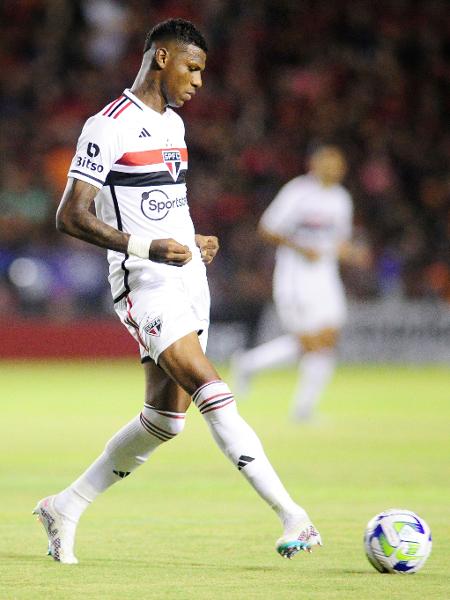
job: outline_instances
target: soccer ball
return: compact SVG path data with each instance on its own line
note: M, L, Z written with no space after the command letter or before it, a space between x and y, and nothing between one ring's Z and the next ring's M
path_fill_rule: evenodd
M376 515L370 520L366 528L364 538L364 547L368 559L374 568L383 573L415 573L421 569L431 552L432 544L431 532L427 523L412 511L400 509L390 509Z

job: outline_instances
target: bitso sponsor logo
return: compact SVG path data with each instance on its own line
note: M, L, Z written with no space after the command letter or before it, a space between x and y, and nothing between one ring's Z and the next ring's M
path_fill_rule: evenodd
M146 192L142 193L141 208L143 214L149 219L155 221L159 221L165 218L171 209L182 207L187 205L187 198L186 196L169 199L169 196L163 190L153 190L150 192Z
M163 159L174 181L177 181L181 166L181 154L179 150L163 150L162 153Z
M98 145L89 141L86 151L88 157L84 156L76 156L76 166L100 173L104 171L104 167L100 164L91 160L91 158L97 157L100 153L100 149Z
M77 156L76 159L76 166L81 167L100 173L105 169L102 165L95 162L90 159L91 158Z
M99 155L100 150L99 146L97 144L89 142L87 148L87 153L89 157L94 158Z

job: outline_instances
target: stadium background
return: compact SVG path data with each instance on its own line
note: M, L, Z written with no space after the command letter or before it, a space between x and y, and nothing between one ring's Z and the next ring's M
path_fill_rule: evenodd
M449 357L449 323L450 281L449 252L450 214L448 165L450 141L446 120L448 113L449 45L445 15L446 3L441 0L388 2L349 1L325 2L275 0L146 1L92 0L6 0L0 4L1 39L0 44L0 289L1 355L134 353L134 343L114 320L103 251L55 232L54 212L65 184L67 170L83 121L132 82L140 61L145 33L155 22L176 15L193 20L206 32L210 47L204 89L181 113L186 122L190 161L189 182L191 212L199 232L218 234L222 250L209 271L213 298L212 319L219 335L211 335L211 354L222 360L235 348L272 335L277 327L270 309L273 252L254 234L257 220L283 182L305 170L308 151L323 140L340 144L349 158L350 170L346 183L355 200L355 240L371 250L371 264L365 269L345 269L343 273L353 308L341 351L342 359L446 361ZM369 348L368 339L380 341Z
M0 600L34 600L44 598L230 600L307 597L313 600L440 599L448 597L449 516L450 325L448 128L449 47L444 0L349 1L263 0L2 0L0 8L0 359ZM255 236L256 222L280 185L304 169L307 154L318 142L329 141L342 145L351 163L347 182L355 201L357 242L370 250L371 260L366 270L343 270L352 309L339 351L341 364L321 403L318 422L300 427L288 421L289 405L297 374L293 368L268 372L256 377L250 395L238 404L241 413L260 435L270 458L292 495L307 507L325 539L325 547L294 562L280 560L272 548L280 524L219 453L200 415L191 409L185 433L151 458L152 462L101 497L84 515L77 538L78 567L63 569L46 557L44 535L29 515L37 499L66 487L101 452L104 442L140 409L144 379L133 340L113 315L103 251L55 232L54 216L82 122L131 83L139 65L145 33L154 23L174 15L192 19L206 32L210 48L204 88L181 112L188 128L190 206L199 231L219 234L222 250L209 270L213 299L213 322L209 349L226 381L230 379L226 361L234 348L279 334L270 303L273 252ZM414 577L381 577L367 562L361 544L365 524L375 513L399 505L415 511L429 522L433 533L433 553L423 571Z

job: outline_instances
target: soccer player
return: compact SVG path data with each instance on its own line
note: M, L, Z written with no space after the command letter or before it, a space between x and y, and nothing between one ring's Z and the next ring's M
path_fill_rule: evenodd
M112 485L126 478L162 444L172 439L183 430L187 409L192 401L203 416L218 446L280 518L283 532L275 547L281 555L289 558L301 550L309 550L322 542L304 509L292 500L269 462L255 433L238 413L232 393L205 355L209 321L209 295L205 266L212 261L218 250L217 237L196 235L189 211L185 183L188 161L183 121L172 109L183 106L201 88L207 53L206 41L192 23L179 19L172 19L156 25L146 38L142 64L133 85L87 121L82 131L70 169L68 180L57 214L57 226L60 231L108 249L109 279L118 316L138 342L146 376L145 402L142 411L108 441L103 452L87 470L67 488L38 502L35 510L47 533L50 553L56 561L70 565L77 562L74 552L75 533L79 518L93 500ZM95 216L90 207L95 202Z
M243 353L238 352L232 359L232 368L237 394L245 394L253 375L262 370L299 361L299 382L293 398L292 417L295 421L311 420L317 403L335 368L335 352L338 336L346 318L346 304L343 287L339 274L339 260L359 263L362 256L350 242L352 226L352 201L348 192L341 184L347 169L345 157L339 148L328 144L317 149L310 158L310 173L295 178L283 186L262 216L259 227L262 238L277 247L273 283L273 294L276 311L286 334Z

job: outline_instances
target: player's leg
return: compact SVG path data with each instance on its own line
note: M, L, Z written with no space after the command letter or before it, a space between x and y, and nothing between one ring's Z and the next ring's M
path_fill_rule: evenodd
M307 421L312 417L319 401L335 370L336 358L336 346L340 330L333 328L326 328L314 334L301 334L299 337L303 352L299 365L299 379L294 396L292 411L292 418L297 421Z
M185 412L189 402L189 398L179 386L167 377L166 373L153 362L149 361L145 364L146 380L146 400L142 411L109 440L102 455L97 460L70 488L77 494L90 502L100 493L104 491L114 483L128 476L138 467L145 463L152 452L163 443L172 439L183 430L185 421ZM57 497L56 507L64 513L65 506L62 497Z
M72 564L77 562L73 552L76 526L82 514L96 497L114 484L129 476L136 468L145 463L152 452L164 442L171 440L184 429L185 413L191 398L152 361L145 364L146 380L146 399L142 411L109 440L102 453L81 476L67 488L58 494L45 498L38 503L35 511L47 531L51 553L54 559L64 563Z
M335 370L336 358L336 349L338 337L346 318L346 302L343 287L337 273L321 272L313 269L305 279L302 286L296 286L294 297L290 311L285 311L289 316L289 323L285 322L285 326L292 332L296 332L302 347L302 354L299 364L299 377L294 396L291 415L295 421L305 421L311 418L320 399Z
M159 358L159 363L169 375L192 397L195 404L205 419L216 442L221 450L242 473L257 492L278 514L284 529L284 534L277 544L278 551L284 556L290 557L302 549L310 549L312 545L320 543L320 536L312 525L305 511L292 500L266 456L260 441L255 433L239 414L232 394L226 383L221 380L216 370L204 354L197 335L192 333L178 340L164 351Z
M231 369L233 385L237 396L244 396L248 391L249 385L253 376L262 371L273 368L288 366L298 361L298 357L300 352L299 339L295 336L290 334L286 334L248 350L236 352L233 356L231 362Z
M191 398L157 364L159 354L179 337L180 329L189 332L195 328L192 324L194 318L190 312L186 314L185 307L191 305L190 298L184 297L186 287L177 280L156 288L138 288L114 306L120 319L139 344L143 361L150 361L145 364L146 382L146 398L142 411L109 440L103 452L85 472L66 489L55 496L51 496L39 502L35 510L46 529L54 558L62 562L76 562L73 551L75 529L81 515L95 498L115 483L127 477L139 466L144 463L153 451L163 443L172 439L183 430L185 413ZM205 287L202 292L205 297L204 306L208 308L209 296ZM149 317L149 307L153 313ZM201 289L197 284L194 289Z

